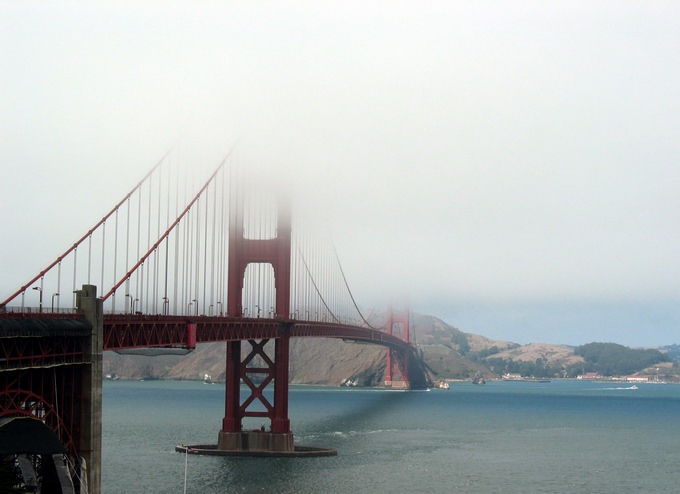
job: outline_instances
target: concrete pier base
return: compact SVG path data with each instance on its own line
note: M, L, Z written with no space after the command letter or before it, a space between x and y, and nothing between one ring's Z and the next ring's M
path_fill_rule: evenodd
M410 386L408 382L401 380L385 380L384 383L385 388L398 389L407 390L405 389L410 389Z
M178 445L174 450L187 454L218 456L248 456L271 457L307 457L334 456L338 454L336 449L294 445L293 433L275 433L257 430L237 432L219 432L217 445Z
M232 432L225 432L219 431L217 449L223 450L244 451L253 451L290 452L294 451L293 433L274 433L256 430L254 431Z
M292 451L245 450L229 450L221 449L216 445L205 445L199 444L197 445L176 445L175 451L186 454L214 456L240 456L263 457L313 457L336 456L337 452L335 449L295 445Z

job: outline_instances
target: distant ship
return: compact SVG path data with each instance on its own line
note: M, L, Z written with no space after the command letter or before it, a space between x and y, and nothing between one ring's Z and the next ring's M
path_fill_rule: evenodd
M436 387L437 389L448 390L450 389L449 384L448 382L442 381L438 383Z
M533 382L548 383L552 380L545 378L537 378L523 377L518 374L506 374L501 377L505 381Z

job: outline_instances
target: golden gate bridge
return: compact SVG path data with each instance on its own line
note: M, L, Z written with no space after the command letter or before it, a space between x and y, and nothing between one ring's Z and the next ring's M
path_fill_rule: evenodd
M291 199L275 188L263 186L232 161L230 152L195 190L190 190L188 174L166 155L109 212L70 247L0 304L0 430L42 438L32 445L0 444L0 451L13 464L60 485L62 492L100 492L102 351L194 349L198 343L226 341L225 416L219 428L217 444L185 448L186 452L212 454L293 455L325 453L295 445L288 415L289 338L323 337L378 344L387 347L385 386L399 388L426 387L430 382L411 340L408 312L387 311L384 322L363 314L355 300L334 247L318 240L309 226L292 214ZM243 421L249 418L270 421L267 430L246 430ZM47 455L57 457L53 467Z

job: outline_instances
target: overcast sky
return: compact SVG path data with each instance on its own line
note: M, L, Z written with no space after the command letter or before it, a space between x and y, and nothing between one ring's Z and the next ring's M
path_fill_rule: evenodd
M386 303L393 296L408 298L413 311L435 315L464 331L516 342L583 343L606 340L634 346L680 343L680 3L653 1L201 2L0 2L0 151L2 206L1 291L8 296L83 234L178 140L192 142L197 161L223 155L234 143L243 164L266 162L284 173L326 217L355 296L364 307Z

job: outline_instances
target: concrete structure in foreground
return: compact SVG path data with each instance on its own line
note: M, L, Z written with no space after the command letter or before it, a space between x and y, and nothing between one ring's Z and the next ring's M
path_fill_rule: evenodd
M80 445L81 469L85 471L81 478L81 493L96 494L101 492L102 427L102 389L103 367L103 301L97 297L97 288L92 285L83 285L81 290L76 292L76 303L78 310L82 312L85 319L92 324L92 335L86 340L85 352L90 360L90 366L83 372L82 385L81 443Z
M231 451L241 451L245 452L254 451L267 451L285 453L295 451L293 435L292 432L284 433L275 433L257 430L253 431L233 432L219 432L217 449Z

